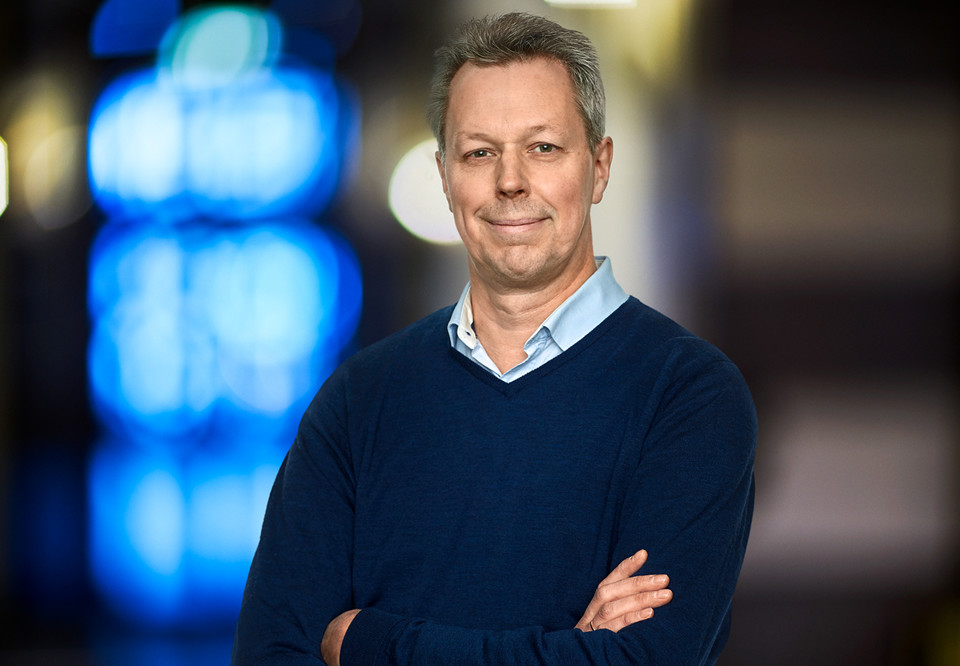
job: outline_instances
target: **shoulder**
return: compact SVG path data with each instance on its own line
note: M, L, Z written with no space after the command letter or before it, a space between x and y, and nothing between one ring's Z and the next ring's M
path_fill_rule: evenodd
M345 361L341 367L346 370L376 367L394 363L410 358L410 355L433 354L445 348L449 344L446 328L453 306L447 306L362 349Z
M715 345L693 333L667 316L631 297L622 307L622 319L619 323L623 352L634 359L648 373L664 384L663 389L667 391L669 386L717 392L731 391L740 394L745 401L751 402L746 382L734 362Z
M745 379L733 361L716 346L636 299L626 302L622 353L631 361L621 359L620 363L630 368L642 388L639 392L648 398L641 403L652 421L652 432L671 433L667 439L676 437L678 432L700 433L702 460L715 460L718 453L727 461L750 461L756 446L757 432L757 416L751 393ZM689 442L684 451L692 452ZM669 445L665 450L675 451Z
M304 416L307 423L318 422L334 417L338 420L350 411L348 407L374 403L387 387L412 381L423 373L423 368L434 366L449 345L446 328L452 308L448 306L429 315L382 339L358 351L343 361L323 383L308 407Z
M723 352L706 340L698 336L666 315L645 304L631 296L611 318L618 317L616 321L611 322L618 332L617 337L623 341L625 345L647 356L663 360L681 358L687 361L705 363L721 362L732 363Z
M360 350L342 362L325 383L335 385L347 383L362 389L365 384L398 372L406 372L415 367L431 362L449 346L446 327L453 306L447 306Z

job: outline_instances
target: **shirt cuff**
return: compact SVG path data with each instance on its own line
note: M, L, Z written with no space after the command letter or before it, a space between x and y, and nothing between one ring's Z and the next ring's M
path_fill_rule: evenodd
M340 659L342 664L346 666L353 664L375 664L383 646L385 640L392 629L405 619L401 616L373 609L363 609L354 617L344 637L341 647Z

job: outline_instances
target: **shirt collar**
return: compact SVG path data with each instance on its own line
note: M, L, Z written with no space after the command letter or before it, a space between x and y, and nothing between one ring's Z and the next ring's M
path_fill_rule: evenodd
M470 295L470 283L468 280L452 313L447 326L451 345L456 346L457 337L470 349L474 349L477 343L477 339L473 327L473 316Z
M531 339L544 329L564 352L581 339L628 299L628 295L614 279L610 258L596 256L597 270L537 328ZM477 340L473 325L473 316L470 295L470 283L468 282L451 314L447 327L451 345L455 347L457 338L472 350L477 346Z

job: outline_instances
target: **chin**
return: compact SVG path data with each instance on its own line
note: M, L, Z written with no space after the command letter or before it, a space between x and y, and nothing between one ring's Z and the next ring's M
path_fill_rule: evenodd
M517 287L530 287L549 282L557 276L561 271L559 266L543 262L505 262L495 266L495 270L502 283Z

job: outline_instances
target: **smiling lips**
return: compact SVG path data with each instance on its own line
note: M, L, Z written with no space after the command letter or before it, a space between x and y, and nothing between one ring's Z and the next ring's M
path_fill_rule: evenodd
M543 220L545 218L541 218L527 217L529 218L487 220L487 222L495 226L508 227L522 227L531 225Z
M479 215L480 219L493 226L504 229L514 229L521 230L522 228L531 226L548 218L549 214L545 211L534 211L524 212L518 215L516 210L513 215L497 212L487 215L482 213Z

